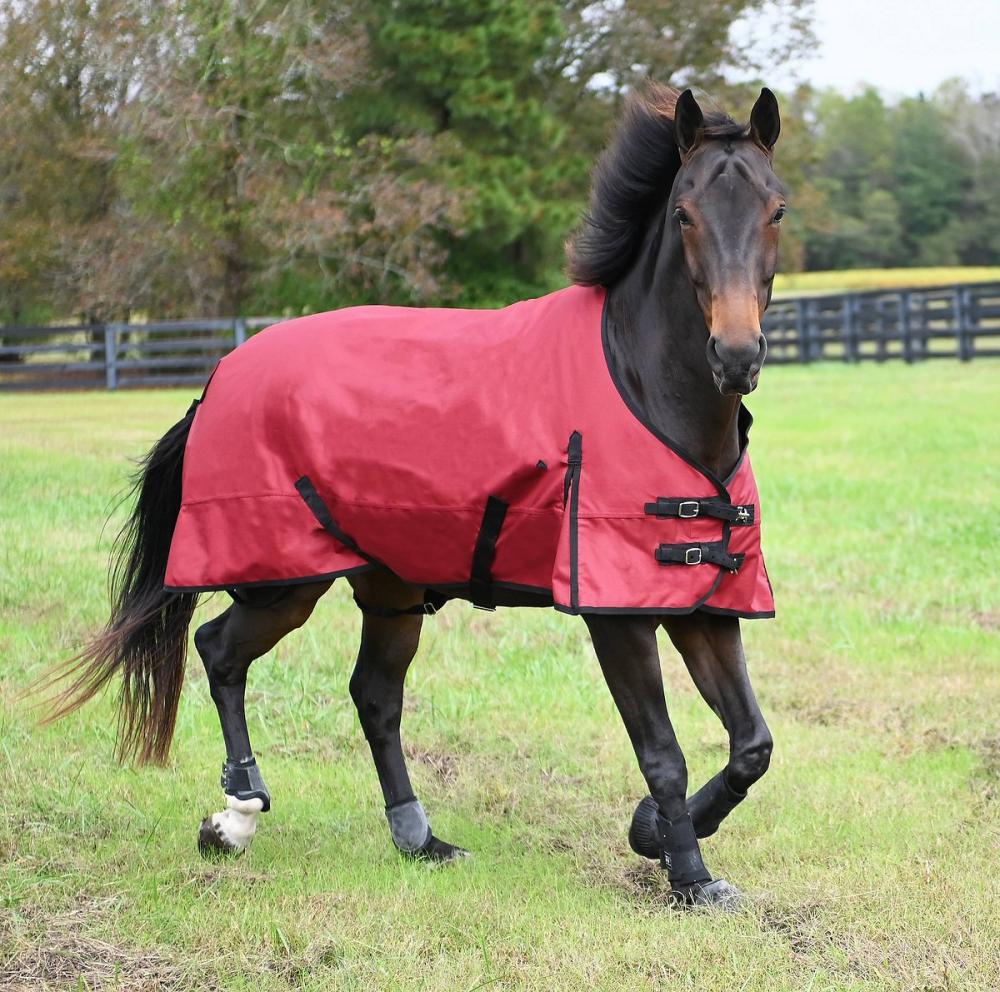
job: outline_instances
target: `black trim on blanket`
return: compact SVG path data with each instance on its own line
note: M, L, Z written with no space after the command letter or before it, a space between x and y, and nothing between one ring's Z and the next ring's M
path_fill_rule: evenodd
M599 615L670 615L689 615L696 612L703 612L731 616L746 620L774 618L775 612L746 612L708 607L703 605L681 608L644 607L640 608L604 607L581 607L574 609L556 604L553 608L558 612L572 616Z
M568 466L565 486L569 488L570 511L569 555L570 561L570 597L571 607L576 608L579 604L579 582L578 578L579 560L579 491L582 472L582 433L574 430L568 441L567 458Z
M164 585L164 591L182 593L203 593L223 591L228 591L236 589L300 585L326 581L333 581L339 578L370 571L380 566L373 564L364 564L349 567L331 572L299 577L271 579L237 583L229 583L197 586L176 586Z
M551 598L552 590L548 587L535 586L526 584L501 581L492 581L491 585L493 589L500 589L547 597ZM408 579L406 581L410 584L448 593L454 593L460 591L468 591L468 584L463 582L451 583L425 583ZM454 596L450 598L462 598Z
M636 419L652 434L681 458L704 476L715 486L721 496L729 500L729 495L726 488L735 476L745 458L748 441L748 434L753 418L741 401L738 416L738 427L740 451L736 464L731 472L723 479L696 459L681 446L656 426L638 404L634 402L629 392L617 373L612 358L609 341L608 313L610 294L606 294L603 305L601 320L601 330L602 344L607 370L620 397Z
M471 601L476 608L493 611L495 607L491 590L492 580L491 572L496 553L496 546L505 519L509 503L491 494L488 498L475 544L472 559L469 583Z
M744 619L767 619L774 618L776 614L774 610L768 611L743 611L709 606L705 605L698 608L703 612L726 616L732 616Z

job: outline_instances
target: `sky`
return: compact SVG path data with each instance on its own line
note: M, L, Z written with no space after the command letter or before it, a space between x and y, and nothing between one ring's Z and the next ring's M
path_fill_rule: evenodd
M816 49L812 56L800 60L794 70L799 79L849 92L868 82L892 96L911 96L932 91L944 80L957 75L968 80L974 92L1000 91L1000 0L814 0ZM779 89L795 81L794 77L779 69L774 75L767 71L762 74Z

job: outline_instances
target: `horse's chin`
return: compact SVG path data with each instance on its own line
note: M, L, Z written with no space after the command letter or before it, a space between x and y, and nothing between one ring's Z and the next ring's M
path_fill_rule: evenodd
M713 373L714 382L721 395L726 396L738 395L745 396L757 389L760 374L759 370L751 374L732 376Z

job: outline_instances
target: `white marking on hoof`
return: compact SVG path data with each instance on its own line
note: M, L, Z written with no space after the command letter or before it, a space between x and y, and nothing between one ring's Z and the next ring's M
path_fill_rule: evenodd
M243 852L250 846L256 831L258 817L263 808L263 801L259 798L242 800L226 795L227 809L212 815L211 820L219 837L227 847L237 852Z

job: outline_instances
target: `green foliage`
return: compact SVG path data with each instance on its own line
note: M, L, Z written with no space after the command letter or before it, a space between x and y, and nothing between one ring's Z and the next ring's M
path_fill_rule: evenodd
M756 93L725 81L732 70L761 72L809 46L808 0L235 0L39 0L0 6L0 195L0 318L11 324L59 316L98 322L144 312L155 315L297 313L359 303L499 305L563 285L563 245L584 209L590 170L629 91L647 79L699 87L704 98L743 114ZM952 82L930 98L890 104L873 89L849 97L802 88L781 101L784 124L776 160L792 203L781 250L784 269L995 263L1000 260L1000 118L996 97L975 98ZM752 23L765 7L778 19L774 32L750 45L734 40L733 21Z
M871 88L849 98L832 92L801 92L793 106L807 126L791 131L791 169L784 168L788 145L780 149L779 168L791 187L793 207L805 213L795 228L801 254L796 260L807 270L879 266L994 264L999 261L994 233L998 217L989 194L995 172L977 162L969 147L985 123L975 119L976 102L960 88L946 86L932 99L921 97L889 105ZM813 153L804 155L802 145L808 142Z

